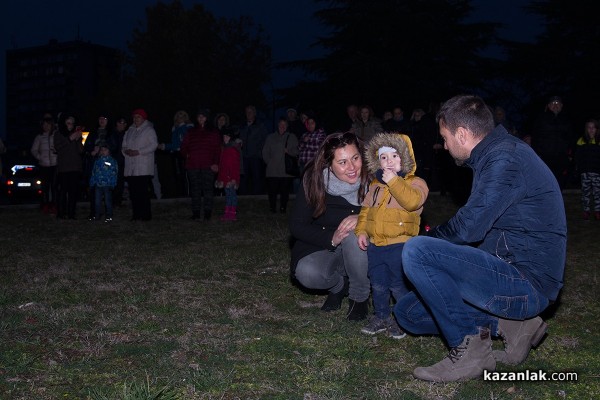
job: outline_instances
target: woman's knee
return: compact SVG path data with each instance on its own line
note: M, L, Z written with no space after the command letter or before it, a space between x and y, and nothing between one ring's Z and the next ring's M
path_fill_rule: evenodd
M313 274L309 267L308 266L299 262L295 270L295 276L296 278L303 286L308 287L310 287L306 285L311 281L311 277Z
M296 268L295 273L296 278L304 287L314 289L319 289L326 285L326 281L328 281L328 277L323 274L324 270L317 265L311 262L305 262L302 260L300 260Z

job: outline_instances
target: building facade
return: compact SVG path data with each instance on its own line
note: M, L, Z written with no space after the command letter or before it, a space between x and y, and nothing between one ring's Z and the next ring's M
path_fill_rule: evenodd
M79 40L60 43L52 39L47 45L18 49L8 50L6 54L6 83L7 99L6 122L7 134L6 141L14 146L25 148L31 144L35 136L40 130L40 121L45 113L50 112L55 119L60 112L69 112L83 120L86 116L86 107L98 103L96 98L100 93L102 84L118 82L121 70L123 56L119 50Z

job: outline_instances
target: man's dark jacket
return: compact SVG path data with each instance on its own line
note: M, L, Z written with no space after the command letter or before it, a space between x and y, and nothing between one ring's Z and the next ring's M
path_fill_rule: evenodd
M428 235L448 240L453 243L473 245L514 265L531 283L538 291L552 301L556 299L563 282L566 252L567 229L563 198L556 180L550 170L527 144L507 132L502 126L498 126L475 147L465 164L473 169L473 181L471 194L467 202L448 222L433 229Z

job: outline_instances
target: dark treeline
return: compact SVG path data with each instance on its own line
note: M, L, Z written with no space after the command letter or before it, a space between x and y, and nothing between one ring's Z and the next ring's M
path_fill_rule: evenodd
M314 45L326 49L326 56L319 59L294 61L273 65L267 34L249 18L217 18L199 4L187 9L179 0L159 3L146 9L145 19L133 30L120 79L99 82L101 95L82 103L80 113L82 120L95 121L98 110L107 110L114 115L127 114L133 107L144 107L152 117L161 141L169 140L173 112L182 108L193 114L200 106L229 114L234 121L242 119L245 104L255 104L269 119L279 117L273 112L289 107L316 112L328 131L337 130L345 116L345 108L349 103L371 105L379 116L396 104L401 105L408 117L413 108L425 109L458 93L474 93L483 96L487 103L505 108L510 119L518 124L521 133L526 134L530 120L542 110L549 95L560 94L576 128L582 126L586 118L600 116L600 108L595 98L600 89L600 78L596 71L600 55L600 25L583 1L549 0L531 1L524 11L541 16L545 22L545 31L532 43L510 42L497 36L500 25L484 21L467 22L474 7L470 0L382 0L371 2L360 0L315 0L320 7L315 16L329 34L319 38ZM272 68L299 69L308 77L292 87L275 88L275 94L265 93L265 88L271 89ZM504 57L490 57L486 51L491 46L502 49Z

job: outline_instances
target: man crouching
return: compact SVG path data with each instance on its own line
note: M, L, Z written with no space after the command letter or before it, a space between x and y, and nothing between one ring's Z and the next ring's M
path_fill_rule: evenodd
M456 381L480 377L484 370L494 371L497 362L515 366L525 360L531 348L539 343L546 332L547 326L538 315L556 299L562 286L566 255L566 219L562 195L554 175L527 144L511 135L500 125L494 129L493 115L480 97L461 95L448 100L439 111L437 118L445 147L458 165L466 165L473 169L473 185L469 199L449 221L430 230L427 236L412 237L405 245L402 257L404 272L415 288L395 305L394 312L402 328L415 334L442 334L451 350L445 358L432 366L415 368L413 374L416 378L438 382ZM501 336L505 344L504 351L492 351L492 336Z

